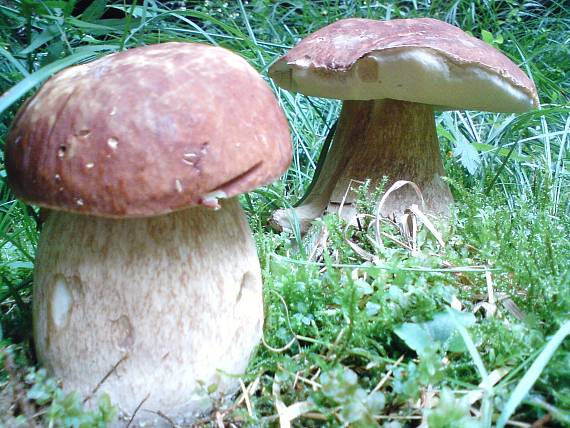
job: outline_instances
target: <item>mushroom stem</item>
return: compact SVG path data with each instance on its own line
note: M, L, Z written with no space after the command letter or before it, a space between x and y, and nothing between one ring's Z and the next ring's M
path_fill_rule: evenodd
M34 328L36 348L40 362L62 381L67 390L76 390L87 398L100 383L99 392L107 392L123 414L131 414L145 398L143 409L160 411L173 420L178 421L208 409L211 404L207 393L212 390L217 398L234 392L238 385L238 379L227 375L243 373L253 350L261 336L263 317L261 272L248 223L236 198L223 201L220 211L197 207L157 217L118 220L52 211L45 224L37 253L34 292ZM139 420L154 424L157 413L137 412Z
M441 178L444 172L439 150L433 108L428 105L388 99L367 101L344 101L336 133L330 150L319 174L315 176L301 204L294 209L302 230L306 230L312 220L321 215L326 208L328 212L336 212L344 200L343 212L350 212L350 206L357 197L354 189L358 188L358 181L370 180L372 192L385 176L389 177L387 187L398 180L412 181L420 187L425 201L425 212L434 214L447 215L452 198L448 185ZM407 207L414 203L421 205L417 195L408 185L392 193L383 208L382 215L399 217ZM278 210L272 219L282 228L291 228L294 216L290 210Z

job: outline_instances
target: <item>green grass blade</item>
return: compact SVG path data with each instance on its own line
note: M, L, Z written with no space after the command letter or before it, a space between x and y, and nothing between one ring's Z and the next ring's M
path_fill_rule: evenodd
M516 386L504 408L497 422L497 428L503 428L511 416L530 390L550 360L561 343L570 333L570 321L566 321L549 341L543 350Z
M485 367L481 357L471 337L464 326L460 324L456 319L455 321L456 327L458 330L476 367L483 382L488 378L488 373ZM454 317L453 310L448 310L449 314Z
M44 67L25 78L0 97L0 115L13 104L30 90L44 81L55 73L69 66L77 63L94 56L93 52L82 52L73 54L63 59L54 62Z
M0 54L6 58L22 75L26 77L30 75L28 72L22 64L13 56L8 51L4 49L0 49Z

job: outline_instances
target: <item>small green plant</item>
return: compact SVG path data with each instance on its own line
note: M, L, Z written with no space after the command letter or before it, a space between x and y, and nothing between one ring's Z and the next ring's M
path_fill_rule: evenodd
M455 398L452 392L445 388L439 395L439 402L435 407L425 411L428 426L431 428L482 428L481 423L470 416L470 407L469 402L466 397L459 399Z
M366 180L357 190L356 209L358 213L369 215L375 215L375 211L378 203L385 190L386 183L388 182L388 177L385 176L380 183L378 183L377 187L370 191L370 181Z
M11 374L6 383L6 392L11 390L19 405L6 409L5 422L12 426L27 426L39 424L43 426L67 428L105 428L117 418L117 411L113 406L107 394L102 394L97 397L95 405L88 409L85 401L75 392L64 392L56 380L48 375L45 369L30 368L26 374L22 375L23 369L18 368L14 362L14 356L10 347L3 352L5 366L10 368Z
M100 395L97 399L97 404L93 410L87 410L84 402L76 392L71 392L67 393L62 390L55 379L49 377L44 369L35 370L31 369L25 378L25 382L30 388L27 393L27 398L33 403L38 406L46 408L44 419L49 426L68 428L104 428L114 421L117 415L117 411L112 405L108 395L104 394Z
M401 404L408 402L415 402L420 398L420 394L430 385L437 384L443 380L444 376L442 361L442 354L432 346L424 349L422 355L417 363L410 360L407 364L393 368L394 376L393 391L396 395L392 398Z
M322 387L319 394L315 394L314 399L318 402L324 399L329 401L336 409L335 414L339 421L345 426L349 425L355 427L369 427L377 425L373 415L379 414L385 406L385 397L383 393L379 392L373 392L369 393L359 386L357 373L346 367L338 366L324 373L320 376L320 380Z

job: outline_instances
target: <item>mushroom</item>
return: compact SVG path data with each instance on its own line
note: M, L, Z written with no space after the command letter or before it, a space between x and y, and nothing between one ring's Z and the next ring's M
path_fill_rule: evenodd
M324 27L306 38L270 67L269 74L279 86L288 90L314 96L344 100L333 141L319 174L314 177L308 192L294 211L278 210L272 218L277 228L292 228L293 217L299 218L303 230L326 209L333 213L342 201L352 180L371 180L371 189L378 185L384 176L389 176L388 186L399 180L413 181L421 188L427 213L447 215L452 198L448 185L440 178L444 174L435 126L434 109L471 109L498 112L524 112L538 105L536 89L533 83L518 67L499 51L453 26L435 19L422 18L385 21L363 19L345 19ZM382 215L398 218L409 205L420 202L414 191L407 186L393 193L383 207ZM354 201L356 194L352 189L344 200L347 205Z
M243 373L253 350L261 337L263 320L262 285L259 262L247 220L235 196L276 179L290 164L291 146L288 124L269 86L245 60L225 49L193 43L166 43L123 51L64 71L51 78L20 110L9 134L5 151L9 184L19 198L50 210L42 231L36 257L33 298L34 332L37 357L66 387L90 398L92 390L105 391L124 414L132 414L143 401L143 409L162 412L176 422L209 407L208 391L218 398L234 392L239 380L229 375ZM155 424L156 413L140 411L136 417Z

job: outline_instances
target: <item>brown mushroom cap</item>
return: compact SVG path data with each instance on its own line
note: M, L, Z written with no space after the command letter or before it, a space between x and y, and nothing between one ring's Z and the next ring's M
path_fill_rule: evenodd
M467 34L460 29L444 22L428 18L381 21L354 18L338 21L323 28L309 36L270 67L270 76L283 88L308 95L345 100L395 99L451 108L504 112L517 112L529 110L538 105L536 89L532 81L507 57L489 45Z
M18 197L28 202L55 209L111 217L129 217L158 215L198 204L215 205L217 197L230 197L271 182L285 171L291 160L291 141L287 122L272 92L257 72L241 57L225 49L194 43L167 43L138 48L107 56L87 64L69 68L52 77L20 110L9 134L6 149L6 166L10 185Z

